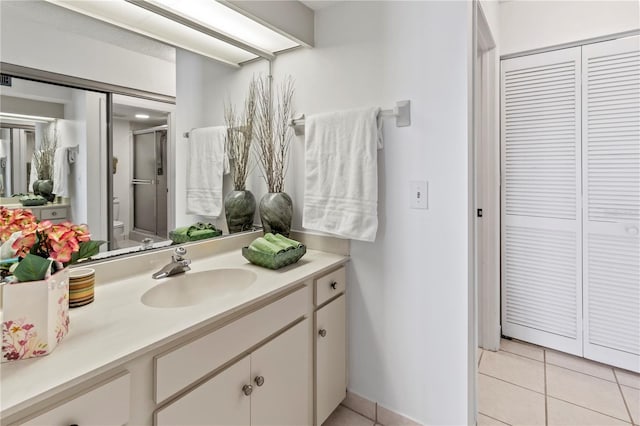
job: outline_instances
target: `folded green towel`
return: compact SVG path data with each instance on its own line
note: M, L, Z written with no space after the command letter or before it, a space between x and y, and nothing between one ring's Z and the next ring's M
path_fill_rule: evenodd
M196 241L202 239L215 237L221 235L222 231L216 228L213 224L209 223L198 222L192 225L177 228L169 233L169 238L178 243L192 241Z
M285 251L284 249L277 245L270 242L263 237L259 237L252 242L249 247L250 249L261 252L267 254L272 254L274 255Z
M301 246L302 244L299 242L298 241L287 238L280 234L276 234L275 237L276 238L281 241L285 243L294 248L297 248Z
M276 237L274 234L270 233L266 233L265 232L264 239L277 246L284 250L289 250L294 248L294 246Z

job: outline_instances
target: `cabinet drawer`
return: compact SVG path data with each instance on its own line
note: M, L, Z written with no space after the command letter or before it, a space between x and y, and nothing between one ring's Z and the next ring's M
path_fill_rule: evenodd
M67 207L59 207L57 208L44 208L40 210L40 216L39 214L41 220L53 220L66 219L67 213Z
M340 294L345 291L346 283L346 274L345 267L341 267L335 271L328 274L316 280L316 306L318 306L335 296Z
M130 373L124 373L118 377L100 385L77 397L23 423L17 423L23 425L55 426L82 425L125 425L129 422L130 402Z
M303 317L307 310L308 293L309 289L305 286L291 294L216 330L209 334L169 352L155 357L155 401L159 403L209 373L297 319Z

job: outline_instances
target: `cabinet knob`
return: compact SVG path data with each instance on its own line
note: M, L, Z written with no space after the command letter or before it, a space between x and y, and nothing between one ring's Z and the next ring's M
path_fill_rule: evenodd
M51 211L51 216L55 216L53 217L57 216L57 212L53 211L52 213Z
M263 385L264 383L264 377L262 376L257 376L254 380L257 386L259 387Z
M253 391L253 387L251 385L247 384L243 386L242 390L244 394L244 395L248 396L251 395L252 391Z
M337 288L337 283L336 281L332 281L330 284L331 289L336 290Z
M327 334L327 333L326 329L321 329L319 330L319 334L321 337L325 337Z

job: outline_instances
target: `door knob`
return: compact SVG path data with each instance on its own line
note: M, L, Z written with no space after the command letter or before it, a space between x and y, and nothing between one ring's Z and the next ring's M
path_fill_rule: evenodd
M259 387L263 385L264 383L264 377L262 376L257 376L254 380L257 386Z
M327 333L326 329L320 329L319 331L319 335L322 337L326 337Z
M242 390L244 394L244 395L248 396L251 395L252 391L253 391L253 387L251 385L247 384L243 386Z

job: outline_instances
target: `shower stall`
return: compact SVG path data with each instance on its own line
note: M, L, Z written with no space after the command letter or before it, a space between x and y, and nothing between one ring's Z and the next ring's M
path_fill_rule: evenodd
M133 132L133 159L132 190L133 204L132 213L133 225L132 234L141 240L149 237L156 241L158 238L167 239L167 160L166 156L167 144L167 125Z

